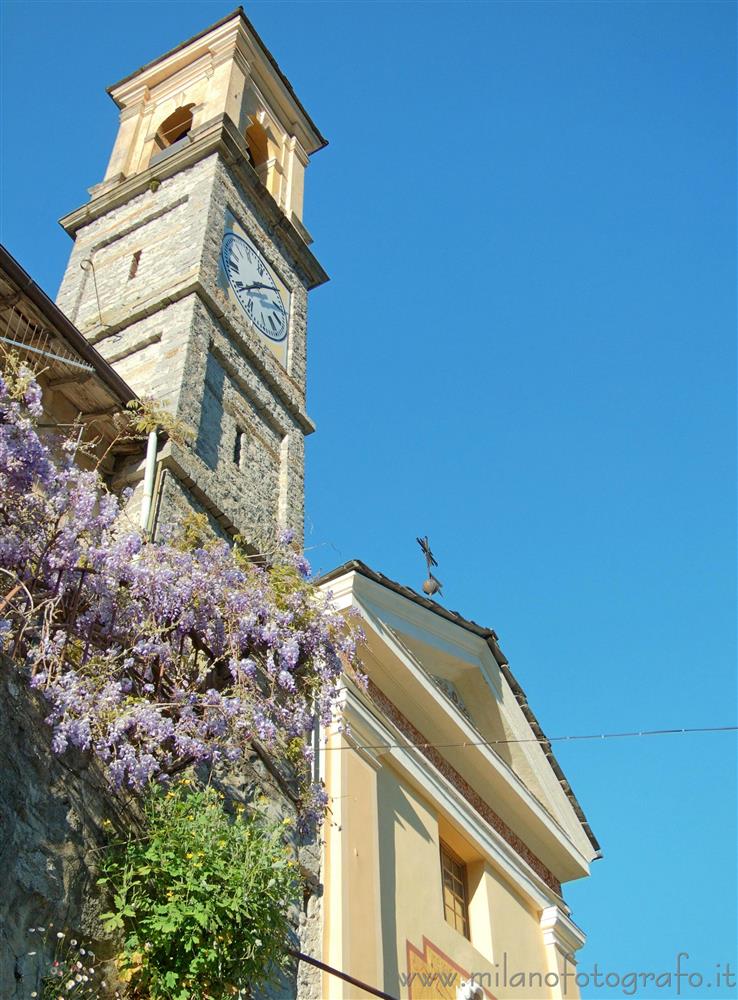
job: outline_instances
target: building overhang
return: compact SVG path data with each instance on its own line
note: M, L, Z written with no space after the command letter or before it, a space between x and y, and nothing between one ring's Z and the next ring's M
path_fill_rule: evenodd
M535 867L492 823L481 821L473 805L449 776L442 774L432 765L419 748L410 747L399 730L377 708L355 684L349 682L342 693L342 709L348 732L344 737L344 745L376 768L389 765L418 793L427 801L431 800L435 810L463 833L464 837L480 855L488 859L528 902L536 910L554 906L566 908L557 882ZM334 742L328 752L341 752Z
M6 298L25 299L31 307L30 316L45 328L53 332L79 360L93 371L99 384L104 387L107 397L103 402L112 407L125 408L128 403L137 399L134 391L88 341L69 319L30 276L6 248L0 244L0 295Z

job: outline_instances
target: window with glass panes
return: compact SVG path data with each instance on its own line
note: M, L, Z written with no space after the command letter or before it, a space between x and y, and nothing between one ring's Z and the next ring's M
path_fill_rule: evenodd
M466 870L464 863L441 841L440 850L444 915L447 922L469 939L468 900Z

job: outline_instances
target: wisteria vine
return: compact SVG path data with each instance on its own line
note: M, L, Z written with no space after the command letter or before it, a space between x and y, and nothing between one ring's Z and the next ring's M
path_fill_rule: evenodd
M307 582L309 568L286 532L270 567L256 565L235 547L214 539L190 549L175 540L153 543L127 527L123 502L106 490L97 472L83 470L75 459L78 446L73 437L54 443L41 438L36 424L41 413L41 391L31 372L16 363L0 379L0 645L19 663L29 682L48 701L53 751L63 753L69 746L93 753L102 761L112 786L137 790L195 763L239 764L257 748L298 780L296 795L305 821L316 819L324 802L322 791L310 782L310 735L316 719L327 725L334 717L344 665L359 673L356 650L359 629L333 608L328 598Z

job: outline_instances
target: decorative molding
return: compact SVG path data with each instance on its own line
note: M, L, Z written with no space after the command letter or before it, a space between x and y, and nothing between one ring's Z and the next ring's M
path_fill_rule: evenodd
M309 290L328 281L328 276L302 238L301 234L288 218L248 162L248 149L245 141L227 115L223 114L192 130L189 144L154 165L111 186L104 184L104 189L83 206L63 217L59 223L73 239L82 228L149 189L152 180L162 181L215 153L220 154L250 197L254 200L264 216L269 232L280 241L286 254L294 266L304 277L304 282Z
M295 399L285 386L285 382L294 388L296 384L267 350L237 326L199 278L186 281L175 288L168 289L165 299L158 292L153 301L144 300L129 309L121 319L110 316L112 321L102 330L90 328L83 331L91 343L96 344L109 338L139 321L164 311L173 304L195 294L201 302L229 333L239 354L258 371L266 387L277 396L285 412L306 435L314 432L315 426L301 402ZM219 362L229 366L229 374L236 371L218 346L214 345ZM267 409L266 399L254 399L256 409ZM289 433L289 426L274 421L282 435Z
M162 331L160 330L144 338L127 346L123 349L105 356L106 361L112 365L156 343L160 342L162 338Z
M499 701L502 693L500 670L486 643L478 636L459 628L458 624L436 614L432 611L419 605L408 602L399 613L395 594L375 581L362 577L359 586L363 592L362 599L375 616L397 630L427 643L429 635L440 650L451 655L465 666L479 670L494 697Z
M189 202L190 194L184 194L173 201L158 206L146 214L140 216L129 225L118 229L114 233L103 238L91 246L89 253L94 254L126 237L137 230L142 228Z
M148 87L143 87L140 95L136 101L129 104L120 111L119 120L121 124L132 118L135 118L142 114L149 100Z
M366 631L372 630L383 644L387 646L409 672L432 698L447 711L449 718L457 724L459 741L468 742L475 752L479 753L504 782L508 792L512 792L527 805L538 822L544 824L548 832L554 835L569 857L580 869L581 874L587 874L586 860L568 833L528 786L521 776L497 751L493 745L486 745L482 735L455 706L449 710L447 701L432 682L430 674L399 638L393 627L389 627L370 602L366 601L356 586L360 580L362 588L367 585L360 574L351 573L354 584L353 593L363 614ZM382 586L369 581L370 586L377 588Z
M453 682L441 676L428 674L433 682L456 708L463 714L470 724L474 725L472 717L470 713Z
M557 906L549 906L542 911L540 922L545 944L556 948L572 962L576 951L584 945L586 937L579 927Z
M597 842L539 724L497 644L495 632L473 622L377 572L358 560L351 560L319 578L321 586L336 593L345 606L355 604L361 611L366 625L376 632L378 640L389 644L398 660L412 671L416 669L412 660L398 642L396 632L383 621L386 608L404 621L413 621L408 605L415 606L417 610L431 613L429 617L442 620L456 631L465 631L484 641L488 652L494 659L495 673L499 674L503 706L514 725L514 735L526 741L521 746L529 764L544 781L544 792L549 792L554 805L561 803L564 811L558 816L523 782L519 774L491 748L479 747L479 751L496 769L504 769L522 797L530 805L538 820L545 823L578 871L561 870L565 881L588 874L590 863L601 856ZM427 675L424 671L422 685L426 686ZM423 629L424 621L419 619L416 624ZM430 625L425 632L434 635Z
M237 42L233 51L233 62L237 69L243 74L246 81L250 80L252 73L252 66L249 54L245 47Z
M556 904L568 912L565 901L543 881L497 831L487 823L480 823L476 811L456 788L417 749L402 746L402 735L369 699L350 680L342 695L343 716L359 739L382 758L382 763L399 772L409 784L432 802L434 808L447 817L474 845L480 856L505 876L536 912Z
M145 83L158 97L201 77L212 75L213 67L230 59L270 96L269 104L286 124L293 123L297 126L303 146L316 150L322 148L326 142L268 50L240 8L219 22L110 87L107 91L119 107L127 105L136 89Z
M361 738L356 726L353 726L351 731L345 731L341 734L346 742L358 756L374 770L379 771L382 765L381 755L385 752L380 748L369 748L361 744Z
M495 829L500 835L530 867L557 895L561 897L561 883L548 868L527 846L522 840L481 797L443 756L433 746L423 745L430 742L402 713L383 693L370 678L366 689L370 699L407 738L412 744L419 744L418 749L454 787L481 817Z

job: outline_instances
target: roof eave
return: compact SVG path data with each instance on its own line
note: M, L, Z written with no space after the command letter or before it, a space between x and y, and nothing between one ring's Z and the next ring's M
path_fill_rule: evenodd
M512 672L507 659L500 649L495 631L479 625L456 612L450 611L434 601L378 573L359 560L351 560L316 579L315 583L321 586L352 572L359 573L438 615L483 638L499 666L536 738L540 743L545 756L555 775L596 855L594 860L601 858L601 849L582 808L554 754L550 743L528 703L525 693Z
M0 266L23 294L27 296L53 329L64 337L82 359L92 366L100 379L123 407L138 397L132 389L88 341L61 310L35 282L4 245L0 244Z

